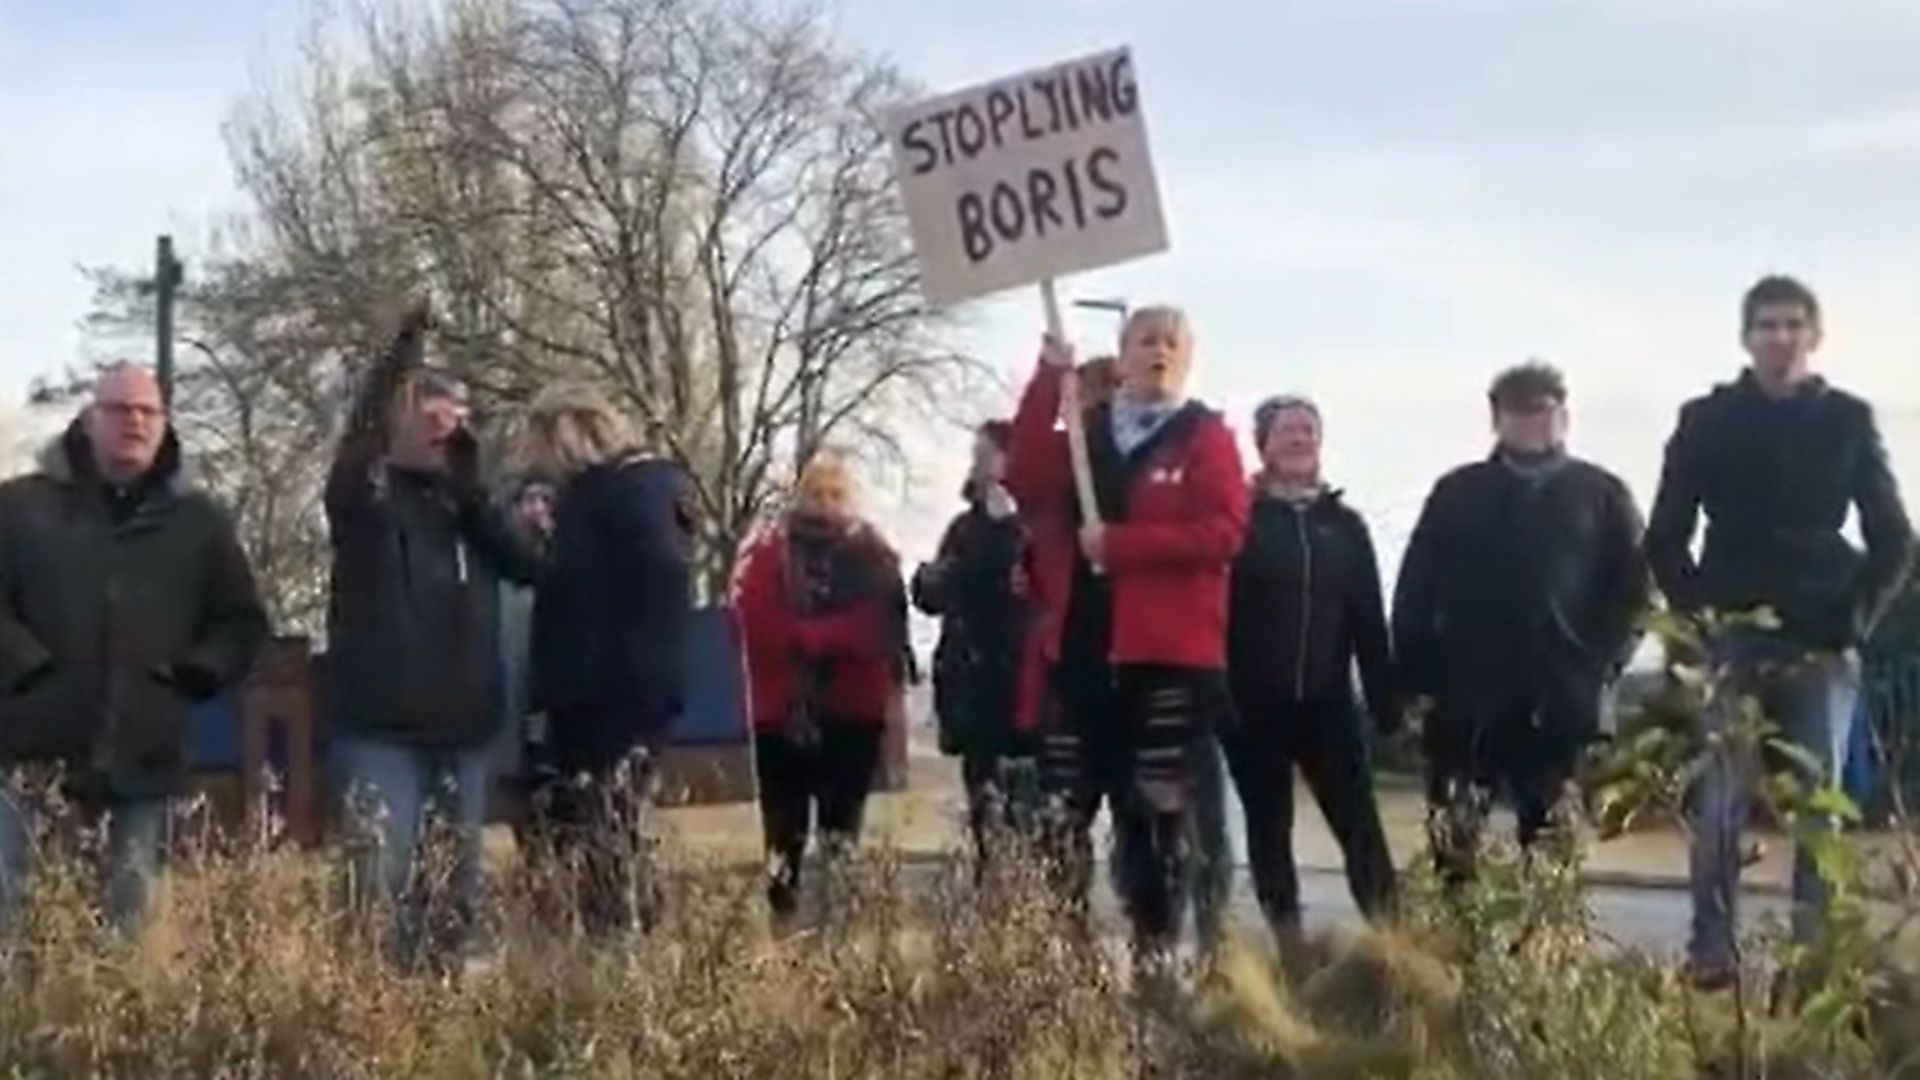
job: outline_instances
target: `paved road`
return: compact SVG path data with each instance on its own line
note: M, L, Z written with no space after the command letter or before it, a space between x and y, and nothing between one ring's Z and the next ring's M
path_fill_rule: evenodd
M1690 896L1685 890L1666 888L1635 888L1606 885L1592 887L1587 891L1602 932L1620 945L1660 955L1679 955L1685 948L1691 913ZM1310 929L1346 924L1359 925L1359 917L1341 875L1323 871L1309 871L1302 874L1302 894ZM1742 897L1742 922L1748 929L1758 928L1769 915L1784 921L1788 909L1784 898L1766 894L1749 894ZM1249 884L1242 875L1235 888L1235 919L1243 925L1258 925Z

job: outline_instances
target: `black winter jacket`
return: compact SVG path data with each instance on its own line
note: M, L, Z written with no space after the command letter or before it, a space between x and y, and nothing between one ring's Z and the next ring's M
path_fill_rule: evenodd
M1517 686L1583 739L1598 721L1600 690L1630 659L1650 592L1638 513L1626 485L1604 469L1569 457L1530 477L1496 457L1460 468L1440 480L1430 494L1405 555L1393 607L1394 642L1409 692L1436 696L1442 710L1458 714L1516 700Z
M532 582L541 570L539 558L477 484L393 466L364 441L348 443L334 464L324 497L334 552L328 623L335 719L348 731L406 744L439 747L474 747L488 740L498 728L501 669L497 632L499 580Z
M247 561L227 513L210 497L184 485L179 446L169 431L148 479L124 492L114 493L96 473L86 437L77 424L43 451L37 472L0 484L0 693L0 761L61 763L85 782L104 782L107 793L123 797L177 794L184 778L190 707L243 679L268 629Z
M1260 711L1296 705L1345 705L1353 699L1353 670L1357 662L1368 708L1380 730L1392 730L1400 712L1377 560L1366 522L1332 491L1303 504L1256 491L1247 539L1233 566L1229 629L1229 677L1245 723L1261 723Z
M953 519L943 536L935 562L943 569L936 575L924 564L912 578L912 603L924 613L944 618L934 657L933 683L942 748L950 753L991 752L1011 736L1016 724L1019 679L1029 617L1029 602L1014 589L1015 572L1023 556L1025 537L1017 516L996 519L975 499L967 510Z
M691 599L692 514L689 482L682 468L665 460L641 458L589 467L566 484L558 504L551 562L537 595L533 619L533 708L550 713L552 745L563 769L590 769L609 764L640 745L660 742L684 706L684 649Z
M1684 610L1706 608L1735 611L1769 606L1782 618L1786 635L1812 648L1845 648L1863 641L1897 593L1911 563L1913 533L1868 403L1814 379L1784 400L1769 399L1750 372L1685 405L1669 445L1646 540L1653 569L1671 604ZM1867 550L1863 555L1840 533L1852 507L1857 507ZM1696 563L1691 546L1700 513L1708 519L1703 552Z

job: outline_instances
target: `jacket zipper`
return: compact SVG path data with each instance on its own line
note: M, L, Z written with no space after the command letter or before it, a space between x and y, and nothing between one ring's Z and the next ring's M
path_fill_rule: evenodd
M1306 522L1306 513L1301 507L1292 507L1303 555L1299 634L1296 669L1295 702L1301 702L1305 700L1306 673L1312 612L1312 590L1313 556L1311 537Z
M92 767L105 772L111 772L113 764L112 748L116 740L124 698L124 682L118 656L118 631L121 583L119 574L117 545L109 539L109 548L115 563L106 584L101 646L105 661L105 675L101 698L102 712L94 743L89 749Z

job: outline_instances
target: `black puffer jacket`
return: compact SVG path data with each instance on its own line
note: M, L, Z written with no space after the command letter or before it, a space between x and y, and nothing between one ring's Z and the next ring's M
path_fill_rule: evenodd
M1639 515L1626 485L1607 471L1578 459L1562 458L1529 475L1497 457L1466 466L1439 480L1427 501L1405 555L1394 602L1394 641L1409 693L1435 695L1443 709L1461 713L1512 700L1515 686L1530 685L1568 723L1585 730L1564 733L1585 738L1598 720L1600 688L1630 659L1649 594Z
M1017 516L995 519L969 491L971 506L948 526L936 556L937 574L924 564L912 579L912 600L923 613L944 618L934 657L933 675L936 713L943 749L950 753L992 752L1011 737L1016 724L1019 676L1029 616L1028 600L1016 592L1013 581L1024 549L1024 533Z
M1304 504L1256 492L1248 536L1233 566L1229 630L1229 675L1245 723L1259 723L1257 712L1294 705L1342 705L1352 700L1354 667L1357 662L1368 706L1380 730L1392 730L1400 713L1376 556L1366 522L1331 490Z
M183 779L190 706L236 683L246 674L268 628L249 567L227 513L206 494L189 489L182 480L180 447L169 432L147 480L123 492L113 492L97 474L85 434L77 424L42 452L38 472L0 484L0 693L0 761L56 761L118 796L151 796L177 793Z
M1645 541L1655 574L1671 602L1683 609L1711 608L1728 611L1768 606L1782 617L1786 634L1813 648L1841 648L1861 643L1885 611L1910 568L1913 533L1869 405L1815 378L1785 399L1768 398L1750 372L1685 406L1667 448L1663 476ZM1841 533L1851 508L1857 507L1867 551L1861 554ZM1703 510L1708 523L1702 557L1696 562L1690 549L1698 517Z

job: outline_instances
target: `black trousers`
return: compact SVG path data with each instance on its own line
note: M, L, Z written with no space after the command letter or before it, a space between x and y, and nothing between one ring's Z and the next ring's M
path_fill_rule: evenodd
M817 821L825 853L836 857L857 842L875 773L882 736L881 724L829 717L819 721L816 740L801 745L783 733L760 733L754 740L763 836L771 860L768 900L776 915L787 916L795 911L805 851Z
M1084 901L1092 876L1091 826L1104 803L1113 817L1120 889L1139 945L1161 947L1176 940L1185 904L1194 843L1196 801L1193 761L1212 717L1225 701L1221 672L1164 665L1121 665L1056 673L1057 709L1043 737L1041 774L1051 806L1050 841L1072 895Z
M968 821L977 854L982 865L990 858L996 839L1002 836L1029 837L1034 833L1039 801L1037 766L1032 748L1008 741L994 748L970 748L961 755L962 778L968 801Z
M582 925L590 933L607 933L626 929L636 922L649 926L658 909L657 884L651 873L651 842L645 826L658 789L657 749L643 745L617 761L574 775L553 778L534 793L535 832L548 855L577 874L577 909Z
M1513 803L1521 847L1530 847L1545 829L1574 776L1583 742L1569 733L1586 720L1583 715L1561 715L1553 706L1553 697L1521 692L1490 701L1441 701L1424 734L1428 766L1428 796L1435 861L1444 879L1457 884L1472 876L1474 854L1494 799L1504 791Z
M1197 934L1203 946L1211 949L1220 942L1226 913L1230 903L1235 870L1234 855L1227 825L1227 768L1222 759L1225 735L1207 734L1196 743L1194 757L1194 820L1198 854L1194 878L1193 905Z
M1278 928L1297 927L1301 914L1300 887L1292 840L1296 767L1302 775L1342 850L1349 887L1359 909L1369 918L1389 917L1394 906L1396 885L1393 863L1379 815L1361 717L1351 702L1319 705L1265 703L1242 698L1239 725L1222 740L1245 817L1248 854L1257 897L1270 924Z

